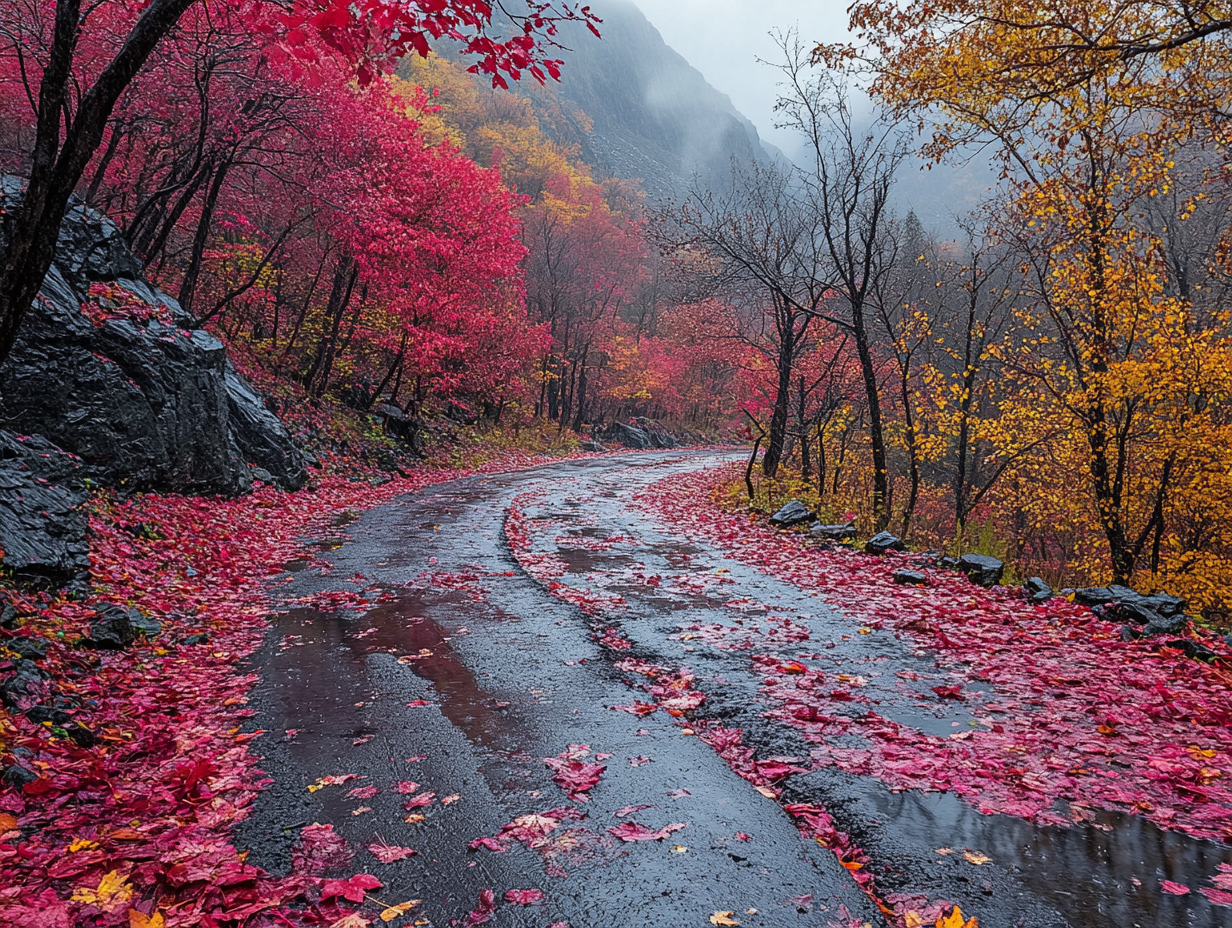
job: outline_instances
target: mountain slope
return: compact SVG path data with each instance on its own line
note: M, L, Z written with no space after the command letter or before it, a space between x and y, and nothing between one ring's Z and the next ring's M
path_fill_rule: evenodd
M557 140L579 143L585 161L610 176L641 179L651 200L682 197L696 178L704 187L721 188L730 183L731 163L770 160L753 124L736 110L729 97L715 89L682 56L670 48L637 6L627 0L606 0L598 11L604 18L601 41L580 30L569 32L561 40L573 50L559 54L565 63L561 84L555 85L555 95L583 111L593 124L590 128L574 123L568 137Z

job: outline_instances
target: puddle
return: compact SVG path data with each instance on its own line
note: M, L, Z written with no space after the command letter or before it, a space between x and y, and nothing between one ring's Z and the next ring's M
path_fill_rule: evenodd
M458 656L451 645L451 635L426 613L446 599L451 613L462 613L468 601L453 593L429 601L422 595L409 595L375 607L353 623L354 631L345 637L355 651L362 653L380 651L404 656L405 666L418 676L432 683L438 697L442 714L472 742L490 748L498 747L516 753L519 746L510 743L510 736L518 733L516 721L508 715L508 707L483 689L479 681ZM471 615L470 622L492 621L491 609L484 609L485 616Z
M820 791L851 797L838 803L846 818L883 826L884 832L871 840L901 849L919 862L903 889L917 892L928 887L917 883L930 867L939 876L971 884L972 912L979 915L979 896L987 894L986 881L996 895L1024 891L1062 912L1070 925L1086 928L1153 928L1157 926L1216 928L1232 924L1232 911L1213 905L1199 892L1222 863L1232 863L1232 849L1161 829L1141 817L1103 810L1096 811L1093 824L1069 827L1037 827L1012 816L982 814L952 794L908 792L893 794L874 781L815 773L798 780L826 781ZM1187 896L1162 894L1159 882L1164 879L1190 886ZM987 866L974 866L961 857L967 849L992 859ZM1033 921L1026 917L1024 928L1056 924L1051 921ZM883 883L895 883L893 869ZM949 848L953 853L939 855L938 848ZM883 851L879 859L893 859Z

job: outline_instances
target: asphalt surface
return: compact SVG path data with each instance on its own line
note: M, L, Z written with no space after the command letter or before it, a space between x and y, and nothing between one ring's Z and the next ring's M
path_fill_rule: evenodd
M649 698L616 663L628 656L694 671L708 701L692 714L740 728L759 758L788 757L810 767L808 745L792 730L763 717L748 651L717 649L681 631L693 623L737 624L744 620L733 599L772 609L808 631L807 642L783 642L782 656L827 647L827 659L865 675L882 716L946 735L967 722L961 704L940 702L932 715L902 701L888 683L896 670L933 668L931 654L909 650L889 633L857 637L841 606L767 577L661 525L631 500L634 493L673 473L721 463L723 454L698 452L597 458L442 485L361 515L340 514L335 536L307 540L304 559L286 565L295 579L279 589L291 605L277 616L254 663L262 678L251 698L264 769L273 780L236 836L251 862L277 873L289 869L293 844L306 823L330 823L357 851L349 871L372 873L386 885L373 895L386 904L423 900L403 922L446 926L474 908L482 890L540 889L546 898L529 906L501 903L488 924L542 928L564 920L573 928L705 928L719 911L746 926L822 926L886 920L831 852L799 834L790 815L740 777L680 719L658 712L642 717L610 708ZM820 804L870 857L879 892L956 901L985 928L1232 926L1232 914L1195 892L1182 898L1157 892L1159 879L1198 884L1232 853L1218 845L1160 831L1140 819L1110 813L1088 826L1038 828L1012 817L980 814L952 795L891 792L878 782L825 768L787 778L782 801ZM509 548L504 521L515 502L535 528L531 550L564 563L560 584L601 604L587 613L526 573ZM502 853L469 845L521 816L564 806L581 812L534 847L515 841ZM607 768L585 802L571 802L542 761L571 747ZM630 820L654 828L685 823L663 840L625 843L607 830ZM364 848L375 840L417 850L409 859L383 865ZM437 797L409 813L396 785L409 780ZM991 860L978 866L939 848L973 849ZM375 586L382 602L356 607L353 596ZM598 640L608 628L631 646L617 651ZM309 791L321 777L355 775L355 779ZM364 799L347 794L365 786L381 791Z

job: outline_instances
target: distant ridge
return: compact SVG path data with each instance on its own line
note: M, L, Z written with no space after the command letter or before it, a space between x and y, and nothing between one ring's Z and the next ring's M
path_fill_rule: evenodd
M574 50L559 54L565 63L561 82L553 86L556 96L582 110L594 124L588 133L576 125L561 141L579 144L585 161L601 173L620 178L640 178L650 200L682 199L696 178L705 188L722 189L730 184L732 158L743 163L772 160L754 125L736 109L729 97L711 86L706 79L666 42L637 6L627 0L602 0L593 6L603 20L601 41L580 30L567 33L561 40Z

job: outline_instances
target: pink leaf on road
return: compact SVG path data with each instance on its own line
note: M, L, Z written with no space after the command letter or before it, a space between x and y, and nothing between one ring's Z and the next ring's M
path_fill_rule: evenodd
M366 799L372 798L380 793L380 789L374 786L368 786L364 787L360 787L350 790L347 794L347 798Z
M434 800L437 794L432 791L426 791L411 797L412 798L404 805L407 810L429 806Z
M653 807L649 805L636 805L632 806L626 806L614 812L614 817L621 817L646 809Z
M656 711L657 707L655 704L636 701L631 705L616 705L611 707L612 709L626 712L639 717L647 715Z
M1167 880L1161 880L1160 885L1163 892L1173 895L1188 895L1191 891L1188 886Z
M686 827L686 823L671 823L658 830L652 830L646 826L635 822L627 822L617 826L609 827L608 831L615 836L626 842L647 841L655 841L664 839L673 832Z
M493 891L485 888L481 891L478 905L468 915L464 924L468 926L478 925L488 922L496 909L495 895Z
M387 864L402 860L416 854L415 850L411 848L395 846L382 842L373 842L366 847L381 863Z
M570 758L566 755L553 758L544 758L543 762L553 770L552 780L566 792L570 799L586 801L590 798L584 794L597 784L606 768L605 765L588 763Z
M541 901L545 898L544 893L537 889L512 889L506 892L504 897L506 902L518 905L530 905Z
M340 896L350 901L358 904L364 901L367 890L382 888L383 884L373 876L366 874L359 874L347 880L327 880L324 884L321 897L323 901Z
M396 786L397 791L402 794L410 794L415 792L419 787L418 783L411 781L401 781Z

